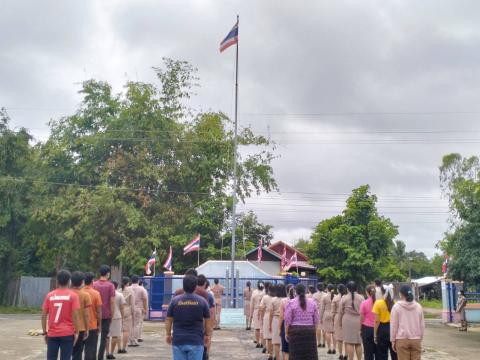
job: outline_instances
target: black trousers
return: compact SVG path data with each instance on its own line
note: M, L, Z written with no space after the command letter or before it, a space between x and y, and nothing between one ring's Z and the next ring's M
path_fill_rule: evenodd
M87 339L85 340L84 345L84 360L97 360L97 356L98 334L98 330L94 329L96 330L89 330L89 335Z
M397 360L397 354L393 350L392 345L390 341L390 323L380 323L377 332L377 338L376 355L375 360L388 360L388 353L390 350L390 355L392 360Z
M75 343L73 347L72 360L82 360L82 355L84 348L84 341L85 331L81 331L80 333L79 331L79 336L76 343Z
M374 341L374 328L363 325L362 325L361 329L361 333L363 345L364 355L365 360L375 360L376 346L375 342Z
M100 339L100 343L98 351L98 360L104 360L104 358L106 347L106 343L108 336L110 327L111 319L102 319L102 325Z

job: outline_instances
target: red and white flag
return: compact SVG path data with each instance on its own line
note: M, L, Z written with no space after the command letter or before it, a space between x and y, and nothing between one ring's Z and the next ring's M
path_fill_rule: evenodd
M262 248L263 250L263 237L260 237L259 242L259 244L257 252L257 262L261 262L263 253Z
M298 264L297 253L295 250L295 252L290 259L287 266L287 270L288 270L293 266L297 266Z
M286 245L284 245L284 247L281 259L281 268L283 271L286 267L288 262L287 259L287 252Z
M172 269L172 246L170 246L170 249L169 254L163 266L166 270L171 271Z
M183 248L184 252L184 255L191 252L198 251L200 250L200 238L201 240L200 234L196 234L198 235L188 244Z
M145 266L145 271L146 275L151 275L152 273L152 269L151 271L152 266L155 266L156 260L156 253L157 255L156 248L152 253L152 254L148 260Z

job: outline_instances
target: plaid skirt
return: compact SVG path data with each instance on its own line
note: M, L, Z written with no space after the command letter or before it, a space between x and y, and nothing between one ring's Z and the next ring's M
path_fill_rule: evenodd
M316 341L316 327L312 325L313 326L307 326L291 325L288 330L289 352L289 360L318 360L317 346Z

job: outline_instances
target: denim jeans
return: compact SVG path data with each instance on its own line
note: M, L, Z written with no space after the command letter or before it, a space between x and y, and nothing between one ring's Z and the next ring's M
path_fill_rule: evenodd
M47 342L47 360L57 360L59 349L60 351L60 360L70 360L72 356L74 336L72 334L71 336L57 337L48 337Z
M173 360L202 360L203 356L204 346L202 345L173 345Z

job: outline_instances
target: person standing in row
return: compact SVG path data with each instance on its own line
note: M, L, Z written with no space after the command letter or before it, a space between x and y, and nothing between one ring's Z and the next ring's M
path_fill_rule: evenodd
M93 283L93 288L99 292L102 300L102 315L100 340L100 344L98 350L98 360L103 360L104 358L109 330L110 330L110 325L114 309L115 291L114 285L109 281L110 275L110 268L106 265L102 265L100 268L100 278Z
M44 300L42 308L42 316L41 321L43 332L47 346L47 360L57 360L59 351L60 351L60 360L70 360L72 356L73 347L79 336L79 313L80 305L78 296L73 291L68 288L70 283L71 275L67 270L60 270L57 275L57 288L47 294ZM47 329L47 317L48 319L48 332Z
M119 343L119 348L118 353L123 354L127 353L126 347L128 343L129 337L133 327L134 308L134 295L132 290L129 285L130 285L130 278L123 276L121 288L121 292L125 300L124 309L122 320L122 339Z
M116 281L112 281L112 283L116 289L114 304L114 311L112 317L112 321L110 326L109 337L109 344L107 341L107 359L115 359L114 354L117 343L120 350L121 346L120 344L122 331L122 320L124 316L124 310L125 300L122 293L118 289L118 284Z
M84 284L85 282L84 290L89 294L92 306L88 308L89 314L89 334L85 342L84 349L84 360L97 360L97 353L98 337L101 329L102 315L102 301L100 293L92 287L93 280L95 276L92 272L85 273L85 277Z
M272 334L269 321L270 313L272 306L273 296L276 296L273 292L274 286L270 282L265 284L266 293L263 297L260 303L259 311L259 315L262 319L262 323L264 346L263 353L268 353L269 357L269 360L273 357L272 338Z
M323 283L319 282L317 285L317 292L311 297L315 300L317 307L318 310L320 313L323 296L325 295L325 287ZM322 327L322 325L320 321L317 327L316 334L317 344L319 348L324 347L325 347L325 333Z
M214 295L215 303L215 316L214 323L215 321L214 329L216 330L220 330L221 317L222 303L222 298L224 294L224 290L225 290L223 286L219 284L219 279L215 277L214 281L214 285L211 289Z
M138 341L141 337L141 326L145 315L147 311L147 299L148 295L145 289L139 285L139 278L137 275L133 275L131 278L132 285L131 286L134 298L134 307L133 330L130 336L130 342L128 346L133 347L140 346Z
M318 355L316 341L316 327L319 321L319 317L316 303L311 299L306 298L305 287L302 283L298 283L295 288L297 296L287 304L285 312L285 326L286 338L289 343L289 360L318 360Z
M357 293L357 286L355 282L351 281L347 283L348 294L342 298L340 305L340 319L346 350L348 360L353 360L355 353L359 360L362 358L362 341L360 336L361 326L359 309L360 311L360 306L364 299L361 295Z
M252 325L255 331L255 338L254 342L257 343L256 348L262 348L260 335L261 323L260 319L259 312L260 303L263 297L264 293L263 291L264 287L262 282L258 280L257 285L257 289L254 290L252 294L251 307L251 319Z
M332 304L334 296L334 286L331 284L327 284L327 294L322 297L322 301L320 310L319 314L319 318L323 329L325 333L325 338L328 348L327 354L336 354L334 339L334 325L332 311Z
M361 331L364 353L365 360L375 360L376 346L374 338L375 314L372 312L373 306L376 300L376 291L375 286L371 285L366 288L366 291L368 298L361 303L360 309Z
M397 360L397 355L393 349L390 340L390 313L394 304L393 299L393 285L384 285L382 288L382 298L376 300L372 309L372 311L375 315L374 339L376 346L376 360L388 360L388 355L389 351L392 360Z
M376 299L381 299L383 296L382 287L383 289L382 281L380 279L376 279L374 280L375 288L375 295Z
M246 330L251 330L251 315L250 311L251 303L252 292L251 285L250 281L246 281L246 286L243 291L244 307L244 314L246 321Z
M294 289L293 285L289 284L286 289L287 297L283 298L281 302L280 311L280 318L279 316L280 326L281 348L283 360L289 360L289 346L288 342L286 338L285 327L285 311L287 306L289 302L295 298Z
M286 291L284 285L275 285L274 288L275 295L272 301L269 323L270 323L270 330L272 334L272 339L273 353L274 359L280 360L280 354L281 336L280 338L281 325L279 320L280 318L280 309L283 298L286 298Z
M197 278L192 275L185 275L183 282L183 294L174 297L169 305L165 324L166 334L166 343L172 345L174 360L202 360L204 351L204 343L208 342L208 339L211 335L211 323L209 307L204 298L194 294L197 286ZM173 338L172 335L172 326L173 328Z
M466 299L464 290L460 290L458 293L458 298L456 306L456 313L458 314L460 322L460 326L459 331L467 331L468 327L468 324L466 318L466 314L465 310L467 303L467 299Z
M421 343L423 338L425 327L424 315L421 305L414 301L413 293L411 287L407 285L402 285L400 289L400 300L393 306L391 314L391 320L390 339L392 343L393 349L397 352L399 360L421 360L422 347Z
M342 329L341 325L340 314L340 306L342 298L346 294L347 290L344 284L339 284L337 287L337 294L334 298L332 302L332 313L334 320L334 341L336 341L336 344L339 355L339 360L347 360L347 357L343 355L344 353L344 341L343 343L344 338Z
M79 337L73 348L72 360L82 360L82 353L83 355L85 341L88 339L89 333L89 310L92 305L91 299L89 294L83 289L85 276L82 272L76 271L72 273L71 281L72 289L77 295L79 299L80 308L79 309Z

